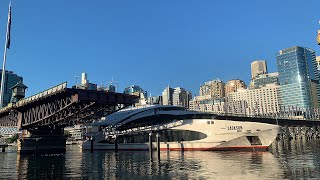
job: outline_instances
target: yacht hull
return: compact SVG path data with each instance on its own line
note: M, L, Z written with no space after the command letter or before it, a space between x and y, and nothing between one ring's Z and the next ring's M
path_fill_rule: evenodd
M199 140L189 141L160 142L160 150L165 151L225 151L229 150L234 151L263 151L267 150L269 146L275 139L280 129L280 126L270 124L254 122L243 122L228 120L197 119L196 119L191 119L157 126L152 128L160 132L167 129L176 130L185 130L205 133L207 137ZM149 141L144 143L117 143L117 150L130 151L137 151L150 150L150 145ZM93 141L93 150L115 150L116 145L109 143L102 143ZM85 141L82 145L82 149L87 150L91 150L91 141ZM157 144L154 140L152 143L152 150L157 150ZM145 129L145 133L151 130ZM131 133L135 131L132 129ZM153 133L154 136L157 133ZM213 122L213 124L209 123Z

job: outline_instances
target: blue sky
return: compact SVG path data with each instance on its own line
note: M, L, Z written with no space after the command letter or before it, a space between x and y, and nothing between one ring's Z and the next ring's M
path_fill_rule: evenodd
M199 85L209 80L218 78L225 81L231 79L241 79L248 83L250 78L250 64L253 60L262 59L267 60L269 72L276 71L275 55L281 49L297 45L312 48L319 54L320 46L316 46L316 38L320 17L319 11L320 1L316 0L303 1L299 0L270 0L266 1L246 0L242 1L236 0L169 0L160 1L140 0L127 0L107 1L103 0L89 1L85 0L69 1L63 0L45 1L41 0L23 1L14 0L12 4L12 19L11 46L7 56L7 68L24 77L24 83L29 86L28 95L34 94L64 81L68 81L69 86L75 84L75 75L79 75L83 72L87 72L90 82L106 85L113 76L119 83L119 89L123 90L127 85L138 84L153 95L160 95L165 86L169 85L173 87L180 86L198 94ZM4 45L8 6L9 0L0 0L0 41ZM4 49L0 47L1 54Z

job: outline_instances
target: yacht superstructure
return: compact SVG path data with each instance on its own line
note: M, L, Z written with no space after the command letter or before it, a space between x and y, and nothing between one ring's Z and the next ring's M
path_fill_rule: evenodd
M251 122L228 119L223 119L216 115L186 110L184 107L172 106L155 105L153 106L146 106L142 108L130 108L119 111L108 116L103 120L92 124L92 128L96 131L86 134L92 138L86 141L82 144L82 149L91 149L91 140L93 140L93 148L97 149L114 150L117 143L117 150L148 150L151 146L156 149L156 135L160 140L160 150L265 150L273 142L277 135L280 127L277 125L255 122Z

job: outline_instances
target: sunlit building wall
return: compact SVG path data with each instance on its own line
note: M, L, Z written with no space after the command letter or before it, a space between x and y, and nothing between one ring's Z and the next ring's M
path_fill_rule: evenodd
M230 93L234 92L238 92L236 91L240 89L245 89L247 87L244 81L237 79L233 80L229 80L225 85L225 96L226 96Z
M251 79L255 79L258 75L266 74L267 72L267 65L265 60L255 60L257 61L253 61L251 64Z
M223 81L219 80L211 80L213 81L209 81L205 82L205 84L200 86L199 95L202 96L209 96L211 98L221 98L225 96L224 87L225 83Z
M296 46L279 51L277 55L277 65L279 73L279 82L281 86L281 95L282 99L281 104L284 106L296 106L301 108L308 109L318 107L320 90L319 87L319 73L315 53L312 49Z

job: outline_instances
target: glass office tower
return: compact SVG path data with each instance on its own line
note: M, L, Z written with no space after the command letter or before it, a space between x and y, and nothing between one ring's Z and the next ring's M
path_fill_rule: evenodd
M145 91L139 86L135 85L131 85L131 86L125 88L124 93L124 94L139 95L139 93L142 93L144 96L144 98L147 98L147 91Z
M280 52L277 55L277 66L279 73L279 82L281 86L280 88L281 102L281 106L292 107L309 108L318 107L319 85L319 76L317 68L315 52L308 48L300 47L297 46L278 51Z
M23 78L15 74L11 71L6 71L5 76L4 92L3 99L3 107L7 106L8 104L9 103L10 103L12 95L12 90L10 88L17 84L19 82L23 82ZM2 69L0 69L0 74L2 73ZM1 77L0 79L0 84L1 82Z

